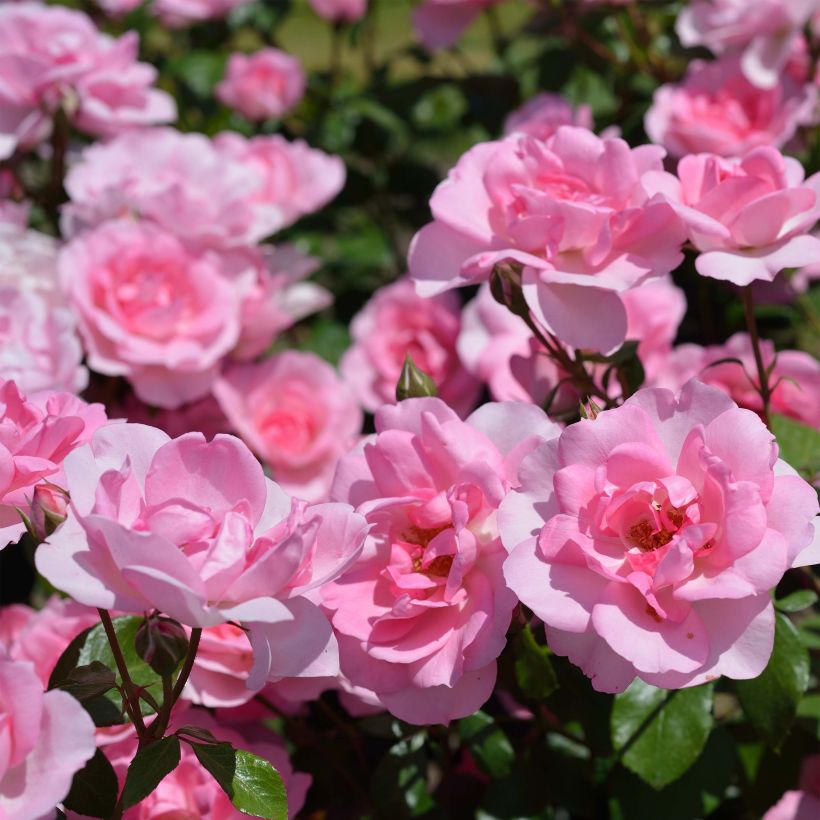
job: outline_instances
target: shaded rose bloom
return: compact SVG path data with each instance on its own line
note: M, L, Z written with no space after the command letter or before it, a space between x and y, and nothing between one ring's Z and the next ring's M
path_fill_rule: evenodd
M761 820L813 820L820 815L820 755L813 755L805 759L801 767L800 781L798 790L787 791L774 807L767 811Z
M101 34L83 12L31 2L8 4L0 7L0 75L3 79L0 90L0 158L9 158L16 150L30 148L48 137L54 113L62 107L77 127L96 136L110 136L133 127L171 121L176 118L176 106L169 95L152 87L157 75L153 67L136 61L138 50L138 36L132 31L117 39Z
M816 261L820 252L820 239L809 234L820 213L817 192L820 188L820 173L804 181L804 170L799 162L770 147L761 147L751 151L741 159L726 159L710 154L687 155L678 163L677 178L665 172L647 175L646 186L665 195L687 226L690 240L699 252L695 265L699 274L745 286L755 280L772 281L777 273L787 267L801 267Z
M172 27L181 27L195 23L224 17L233 9L248 4L252 0L154 0L152 7L152 13L159 17L165 25Z
M130 214L154 222L192 245L220 250L226 250L254 245L280 228L284 221L282 208L265 200L265 182L258 169L231 157L202 134L183 134L169 128L156 128L123 135L104 144L92 145L81 154L79 161L70 168L65 183L70 202L63 208L63 233L69 236L110 219Z
M741 680L758 676L767 664L774 640L774 611L769 593L788 568L820 560L820 531L816 531L818 505L815 491L781 459L771 434L756 415L738 407L723 393L693 380L677 395L665 389L641 389L622 406L567 427L557 439L546 440L522 460L519 476L522 485L502 503L498 518L502 539L510 554L503 569L510 588L544 621L550 647L582 668L598 691L622 692L636 676L662 689L698 685L723 675Z
M316 283L303 281L321 264L318 259L305 255L294 246L284 244L237 251L223 257L223 267L227 275L235 281L241 299L239 340L231 353L232 357L243 360L253 359L268 350L277 336L303 318L332 305L334 295Z
M67 520L35 553L38 571L79 603L136 614L155 608L191 627L210 627L236 619L250 625L255 664L252 688L269 677L334 675L338 670L335 641L323 614L302 594L339 574L360 552L365 522L343 504L309 506L287 497L275 483L266 478L259 463L238 438L221 435L208 442L198 432L171 439L158 429L132 424L116 424L98 431L88 446L78 449L64 464L71 501Z
M26 531L17 508L29 514L36 487L47 482L65 490L62 462L70 452L90 439L93 433L107 421L103 406L98 404L88 405L80 399L67 393L46 393L26 398L19 391L14 382L0 380L0 549L17 540Z
M176 237L151 224L121 220L108 223L78 236L62 249L59 261L60 273L69 302L76 314L91 368L107 375L127 377L142 401L171 409L207 395L216 376L221 358L233 348L239 338L239 300L234 288L221 274L217 257L190 252Z
M43 693L43 686L31 663L7 659L0 652L0 815L6 820L28 820L52 815L58 803L67 796L74 776L95 753L94 724L80 703L67 693L57 690Z
M301 217L319 210L334 198L344 186L346 175L344 164L340 158L312 148L303 140L289 141L279 135L259 136L248 139L234 132L223 132L214 139L214 146L222 156L239 163L252 173L258 184L249 201L256 208L279 212L280 219L277 230L288 226Z
M610 352L622 344L626 333L626 312L619 294L649 278L666 274L680 264L683 230L678 218L661 194L650 197L642 182L648 172L661 173L663 150L655 145L632 149L621 139L598 137L586 129L562 126L546 142L524 135L513 135L499 141L479 144L466 153L430 198L434 221L417 232L410 246L409 270L423 296L488 279L496 263L508 262L522 266L524 296L533 315L548 331L569 346Z
M281 117L300 102L305 90L306 77L300 61L294 56L275 48L266 48L249 55L234 53L229 57L225 76L215 89L216 96L219 101L251 120L256 121Z
M588 105L573 106L568 100L560 95L549 93L539 93L507 116L504 125L504 134L508 135L516 132L533 136L543 141L553 135L560 125L573 125L591 130L594 126L592 111Z
M159 428L168 434L172 439L190 432L200 432L209 440L219 433L231 433L231 426L215 399L211 395L192 403L183 405L172 410L150 407L137 399L133 394L129 394L125 399L112 413L114 417L123 419L133 423L144 424Z
M354 23L364 16L367 10L368 0L308 0L310 6L317 15L333 23Z
M453 45L463 33L478 17L485 8L497 4L501 0L426 0L415 9L412 16L413 25L416 36L428 49L435 50Z
M0 287L0 378L9 381L13 380L21 390L27 393L49 390L80 392L88 383L88 372L81 364L83 353L76 331L76 321L71 311L63 307L52 307L36 292L19 291L13 288Z
M737 57L727 57L712 63L693 62L681 84L662 86L655 92L652 105L645 118L645 128L651 140L664 146L672 156L680 157L690 153L710 152L726 157L739 156L756 147L767 145L781 148L794 137L800 126L814 124L817 119L818 92L814 85L798 82L786 73L770 88L762 89L749 82L741 71Z
M12 287L21 291L35 292L51 305L56 306L62 305L64 301L59 288L57 272L58 243L53 237L36 231L26 229L25 224L2 221L0 225L0 287Z
M60 656L74 638L85 629L100 622L97 610L54 595L49 598L40 611L21 604L0 608L0 655L3 649L10 659L31 662L44 689L48 684L49 678Z
M395 402L396 386L407 353L411 356L415 365L431 377L441 398L463 416L475 407L481 384L461 366L456 350L461 321L460 301L455 294L447 293L428 298L418 296L410 280L403 279L378 290L351 322L352 347L341 358L340 369L344 381L351 386L365 409L374 413L382 404Z
M676 31L684 46L705 46L716 54L739 53L742 70L750 81L761 88L771 88L776 85L801 35L801 29L820 6L817 0L723 0L692 0L679 14L676 24Z
M230 366L214 386L214 394L235 430L255 453L271 467L276 481L291 494L310 501L326 500L339 458L353 446L362 426L362 412L352 392L327 362L313 354L287 350L255 364Z
M749 334L739 333L734 335L722 345L703 347L693 344L680 345L672 352L656 382L676 390L692 377L725 392L740 406L762 414L763 405L757 389L758 379L753 350ZM770 411L784 415L820 429L817 409L820 405L820 362L810 354L794 350L777 351L775 360L775 344L763 338L760 343L764 367L773 367L768 380L771 388Z
M342 673L353 683L371 690L391 713L413 724L442 723L474 713L491 694L496 679L496 659L505 645L507 629L516 600L507 588L500 570L504 556L496 526L496 511L515 480L517 463L541 435L552 436L559 430L538 407L522 404L485 404L464 422L438 398L409 399L395 406L383 406L376 414L376 435L340 462L331 497L353 504L371 526L361 558L345 575L321 589L323 604L330 613L339 642Z

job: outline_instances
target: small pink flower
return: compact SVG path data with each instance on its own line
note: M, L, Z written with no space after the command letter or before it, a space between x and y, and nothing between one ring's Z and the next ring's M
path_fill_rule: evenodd
M812 820L820 814L820 755L814 755L804 759L801 769L799 789L786 792L777 804L767 811L761 820Z
M692 380L677 396L668 389L641 389L622 406L567 427L557 439L547 439L522 460L519 473L521 486L503 501L499 514L501 537L510 554L503 568L508 585L544 621L550 647L582 668L599 691L620 692L636 677L661 688L693 686L723 675L741 680L758 676L767 664L774 641L774 613L769 593L789 567L820 561L817 493L778 457L773 437L755 414L739 408L724 393Z
M776 85L801 33L801 29L819 8L816 0L713 0L693 0L680 12L675 29L684 46L705 46L717 54L736 53L740 55L740 64L749 81L761 88L771 88Z
M497 4L501 0L426 0L415 9L412 17L415 34L428 50L435 50L448 47L454 44L485 8Z
M83 12L31 2L6 4L0 8L0 75L3 79L0 100L3 116L0 126L0 157L8 159L16 150L30 148L48 137L55 111L62 108L78 128L96 136L110 136L133 127L171 121L176 118L176 106L169 95L152 87L157 75L154 67L137 62L138 36L132 31L116 40L99 32Z
M105 224L74 239L60 252L60 272L69 300L77 316L91 369L105 374L127 376L142 400L168 409L206 396L216 376L221 358L233 348L239 337L239 300L234 288L221 274L216 257L192 253L173 236L149 223L118 221Z
M250 625L255 664L250 686L257 689L267 677L328 676L338 671L335 640L323 615L303 594L338 575L359 554L364 534L364 521L341 503L309 506L288 497L269 479L248 449L236 437L220 435L208 443L198 432L171 439L157 429L133 424L115 424L96 432L89 445L76 450L64 465L71 501L67 520L36 552L37 571L76 600L90 606L136 613L157 609L191 627L211 627L236 619Z
M763 408L757 388L758 378L752 345L748 334L738 332L722 345L703 347L693 344L681 345L673 351L664 366L658 368L659 377L657 383L677 390L692 377L725 392L741 407L761 413ZM775 351L773 343L763 338L760 345L765 368L772 367L769 382L772 393L770 403L771 412L784 415L820 429L817 409L820 405L820 362L810 354L795 350ZM740 361L723 361L729 359Z
M647 133L653 141L664 146L672 156L680 157L690 153L710 152L726 157L739 156L756 147L768 145L781 148L792 139L800 126L814 124L817 117L818 91L813 85L798 82L786 73L770 88L762 89L749 82L741 71L737 57L726 57L712 63L694 61L681 84L661 86L655 93L652 106L647 113L645 123Z
M314 12L321 17L333 23L354 23L363 17L367 10L368 0L308 0L309 4Z
M95 753L94 724L80 703L67 693L57 690L44 693L41 681L30 663L7 659L0 654L0 815L6 820L28 820L52 815L57 804L68 795L74 775Z
M330 613L339 641L342 673L353 683L371 690L392 714L414 724L443 723L473 713L490 696L496 679L496 659L503 648L515 600L503 580L501 566L504 556L496 526L496 511L515 480L517 464L540 435L555 436L557 429L536 406L521 404L488 404L463 421L439 399L409 399L395 406L385 406L376 413L376 435L340 462L331 497L354 504L371 526L361 558L343 576L321 589L323 604Z
M52 307L36 292L19 291L14 288L0 287L0 378L15 382L20 389L27 393L51 390L78 392L84 389L88 382L88 371L81 365L83 352L76 330L74 315L66 307Z
M158 16L165 25L174 28L182 27L203 21L223 18L233 9L248 4L252 0L154 0L151 10L154 15Z
M770 147L753 149L741 159L726 159L710 154L687 155L678 164L677 178L664 172L647 175L646 183L649 188L665 195L687 226L690 240L700 253L695 262L699 274L745 286L755 280L772 281L777 273L786 267L801 267L815 261L820 253L820 240L808 233L820 214L817 192L820 188L820 173L804 181L803 165Z
M248 119L256 121L281 117L297 104L305 93L306 77L298 58L274 48L267 48L250 55L235 53L229 57L225 78L216 86L215 93L218 100L237 111Z
M214 388L214 393L233 427L257 455L270 465L277 481L289 492L301 498L313 501L327 499L337 462L353 445L362 425L362 413L351 390L337 375L332 367L314 354L286 351L254 364L236 365L227 369Z
M438 389L438 395L462 416L470 412L476 404L480 385L461 365L456 352L456 342L460 328L460 302L454 294L447 293L428 298L418 296L410 281L404 279L380 289L351 322L352 347L343 355L340 366L343 378L354 390L365 409L374 413L382 404L395 402L395 390L407 353L411 356L415 365L430 376Z
M34 491L37 485L48 482L64 489L63 461L70 452L90 439L93 433L107 422L103 406L98 404L89 405L71 394L46 393L26 398L19 391L14 382L0 380L0 549L17 540L26 531L17 508L29 513Z
M565 98L559 95L550 93L539 93L507 116L504 125L505 136L514 133L528 134L543 141L553 135L560 125L569 125L592 129L594 125L591 107L587 105L574 106Z
M428 296L452 288L488 279L496 263L514 263L522 267L524 296L536 320L568 346L610 352L620 346L626 335L626 311L619 294L653 277L665 275L681 262L680 246L684 236L678 217L662 195L649 196L643 181L649 172L661 173L663 150L653 145L631 149L622 139L598 137L587 129L562 126L546 142L518 133L499 141L480 144L469 150L435 191L430 202L434 220L415 235L410 247L409 268L420 294Z

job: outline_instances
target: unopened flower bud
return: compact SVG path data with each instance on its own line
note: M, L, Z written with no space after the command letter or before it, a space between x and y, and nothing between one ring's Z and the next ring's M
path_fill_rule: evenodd
M174 620L165 617L149 616L139 627L135 636L135 648L138 654L159 676L166 677L173 674L187 654L189 642L187 634L181 624Z
M46 540L66 518L68 497L65 491L53 484L43 483L35 487L31 503L28 524L29 532L38 543Z
M429 375L417 367L408 352L405 359L399 379L396 386L396 397L398 402L408 398L431 397L437 395L437 387Z

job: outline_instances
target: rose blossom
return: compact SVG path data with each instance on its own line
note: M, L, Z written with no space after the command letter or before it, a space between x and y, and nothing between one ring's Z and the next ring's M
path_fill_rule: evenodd
M793 138L799 126L812 124L816 121L818 93L814 85L798 82L786 73L770 88L762 89L750 83L740 70L739 60L735 57L727 57L710 64L694 60L681 84L662 86L655 92L652 105L645 118L646 131L651 140L662 145L674 156L680 157L690 153L711 152L726 157L739 156L758 146L769 145L780 148Z
M366 13L368 0L308 0L310 6L317 15L333 23L354 23L363 17Z
M327 499L337 462L353 445L362 425L362 413L352 392L329 364L314 354L287 350L255 364L230 366L214 386L214 394L233 427L257 455L270 465L277 482L289 492L298 497L313 501Z
M88 383L88 372L81 364L83 352L77 335L74 315L65 307L50 307L38 293L21 291L12 288L0 287L0 378L15 381L19 388L27 393L49 390L80 392Z
M371 690L393 715L415 724L442 723L474 713L490 695L496 679L496 659L504 646L515 599L504 583L501 566L504 557L495 522L498 507L513 483L518 461L540 434L554 436L558 429L538 407L522 404L487 404L463 421L438 398L408 399L395 406L384 405L375 415L376 435L340 462L331 497L354 504L371 526L361 559L339 579L322 588L321 595L339 641L342 673L353 683Z
M791 55L804 25L820 7L817 0L697 0L693 0L679 13L675 30L684 46L705 46L717 54L739 53L742 70L750 81L761 88L771 88L776 85L784 67Z
M59 690L43 692L42 684L31 663L9 660L0 653L0 815L5 820L26 820L48 816L68 793L75 775L95 753L94 724L80 703L67 693Z
M0 287L12 287L21 291L34 292L51 305L56 306L62 305L64 301L59 289L57 270L57 260L58 246L54 238L39 232L26 229L24 224L20 225L4 221L0 225Z
M356 558L362 542L364 521L343 504L307 506L286 496L275 483L266 478L258 462L238 438L221 434L208 443L198 432L171 439L155 428L131 424L116 424L98 431L88 445L75 451L64 464L71 501L67 521L36 551L37 570L56 586L86 605L137 613L155 608L191 627L208 627L239 619L250 624L255 663L252 687L269 674L273 677L334 675L337 671L336 646L325 618L302 593L334 577Z
M32 663L43 687L47 686L51 674L58 660L71 641L83 630L99 623L99 616L96 610L55 595L49 598L40 611L21 604L0 608L0 654L4 650L10 659Z
M127 376L141 400L170 409L208 394L222 357L237 343L239 332L239 307L237 294L220 272L217 258L190 252L174 236L149 223L139 223L123 220L105 224L74 239L61 251L59 263L61 277L85 343L90 367L100 373Z
M777 804L767 811L761 820L813 820L820 815L820 755L813 755L804 760L801 767L799 786L798 790L787 791L782 797Z
M233 9L248 4L252 0L154 0L152 7L152 13L160 18L165 25L176 28L208 20L223 18Z
M425 0L422 4L415 9L412 16L414 30L417 37L430 51L452 46L485 8L497 4L501 0Z
M249 55L234 53L229 57L225 76L215 89L216 96L219 101L251 120L260 121L272 117L280 117L300 102L305 90L306 78L299 59L276 48L266 48Z
M650 278L668 273L680 263L683 232L678 219L662 195L650 197L642 182L648 171L661 172L664 151L655 145L631 148L621 139L599 137L587 130L563 125L546 142L520 134L476 146L465 154L430 198L434 221L417 232L410 246L409 268L420 294L426 295L488 279L495 265L504 261L522 266L523 292L530 310L544 327L569 346L611 352L625 340L627 313L618 294Z
M5 381L0 378L0 549L17 540L26 531L17 508L30 514L33 495L37 487L47 482L64 489L62 462L71 451L87 441L98 428L106 423L104 408L98 404L88 405L77 397L64 393L45 393L35 397L23 397L13 381Z
M208 440L220 433L231 433L231 426L218 404L212 395L172 410L152 408L139 401L133 394L129 393L121 404L115 406L112 415L130 422L156 427L164 431L172 438L191 432L201 432Z
M16 3L0 7L0 74L3 78L0 100L3 115L0 121L0 158L7 159L17 150L32 147L49 136L55 111L62 108L79 129L98 136L109 136L132 127L173 120L176 116L175 104L169 95L151 87L158 74L153 67L137 61L138 37L133 31L116 40L99 32L83 12L35 3Z
M692 377L727 393L739 406L761 413L763 408L762 401L757 388L758 380L753 348L748 334L738 332L722 345L703 347L693 344L685 344L674 349L657 379L658 385L678 389ZM771 412L785 415L820 429L820 419L816 410L820 405L820 364L815 357L802 351L788 350L775 352L774 344L770 340L760 339L760 345L764 367L772 368L769 376Z
M539 93L508 115L504 124L504 134L508 135L516 132L533 136L541 140L545 140L554 134L560 125L572 125L592 130L594 125L591 107L587 105L574 106L565 98L557 94L547 93Z
M280 219L277 229L287 227L301 217L321 209L341 191L345 182L345 166L340 158L310 147L304 140L289 141L279 135L259 136L248 139L234 132L223 132L214 139L214 146L221 155L232 161L238 162L251 171L258 184L249 201L256 207L279 211Z
M504 566L505 579L518 597L544 621L550 647L582 668L598 691L620 692L636 677L661 688L691 687L722 675L742 679L759 676L770 657L774 636L774 611L769 593L789 567L820 561L820 539L816 530L817 493L781 459L771 434L755 414L739 408L724 393L692 380L677 396L667 389L641 389L623 405L567 427L558 438L544 441L521 461L520 487L503 501L499 514L501 537L510 554Z
M251 246L278 230L284 224L281 208L266 201L262 189L265 183L258 170L218 149L214 142L201 134L183 134L169 128L156 128L123 135L104 144L93 145L83 151L78 162L69 169L65 183L70 202L63 209L63 233L69 236L107 220L129 214L154 222L192 245L220 250Z
M461 365L455 348L461 324L459 299L455 294L447 293L428 298L418 296L410 280L402 279L379 290L350 323L353 344L341 359L340 368L344 381L351 386L365 409L374 413L382 404L395 402L396 384L401 373L406 354L411 356L415 365L429 375L438 388L438 395L462 416L474 408L480 388L479 383Z
M700 274L744 286L757 279L771 282L780 269L810 264L820 256L820 239L808 234L820 214L817 192L820 188L820 173L804 181L804 170L799 162L770 147L759 147L739 159L726 159L710 154L688 155L679 162L676 177L664 172L647 175L646 186L664 194L686 224L691 241L699 252L695 265Z

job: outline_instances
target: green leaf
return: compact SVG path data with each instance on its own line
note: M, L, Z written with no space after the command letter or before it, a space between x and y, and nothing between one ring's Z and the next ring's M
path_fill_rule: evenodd
M793 613L802 611L814 605L818 600L818 596L816 592L808 590L799 590L781 599L775 601L775 605L778 610L785 613Z
M231 800L233 806L243 813L271 820L288 820L287 798L284 784L278 772L269 762L246 751L234 749L230 743L190 744L201 764L208 770Z
M550 649L539 644L528 624L517 637L515 641L515 671L517 683L523 694L532 699L540 701L546 699L558 686L558 680L550 659Z
M180 744L177 736L171 735L142 748L137 752L128 769L121 799L123 808L128 808L137 804L146 797L151 794L164 777L176 768L180 760Z
M88 665L76 667L69 672L67 678L59 684L59 688L67 692L81 702L88 701L106 693L115 686L115 675L108 667L98 661L94 661Z
M667 691L655 688L637 678L625 692L615 697L611 720L612 742L624 765L655 789L660 789L682 776L695 761L706 743L713 723L712 712L713 688L711 684L686 689Z
M107 758L100 749L97 749L93 757L86 763L85 767L75 774L69 794L63 801L65 808L82 815L97 818L107 818L113 813L117 800L119 789L119 783L115 772Z
M808 685L810 668L808 653L791 621L779 612L776 617L776 626L774 650L768 664L761 675L754 679L737 681L736 690L746 715L760 735L773 747L779 748L788 734L800 700Z
M488 714L480 710L472 715L459 721L459 730L462 740L469 746L477 761L486 772L496 778L507 776L512 769L515 758L515 752L508 738L504 732Z
M394 817L401 818L421 816L435 808L435 802L429 793L427 783L427 770L428 760L426 743L427 735L422 731L393 745L377 766L372 779L372 794L378 817Z
M820 431L788 417L778 414L774 414L771 419L771 428L777 440L780 450L781 457L799 472L805 475L813 475L820 471Z

